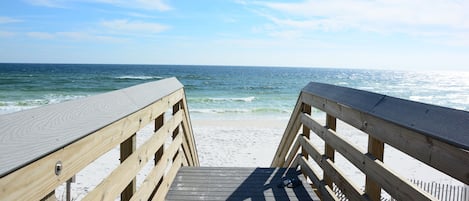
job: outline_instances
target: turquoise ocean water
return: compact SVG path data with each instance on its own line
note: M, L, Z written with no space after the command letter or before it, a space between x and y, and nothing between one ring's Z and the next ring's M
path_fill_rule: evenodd
M423 72L376 70L309 68L253 67L211 66L140 65L109 65L71 64L0 64L0 114L9 113L48 104L52 104L119 89L146 82L159 80L170 77L177 77L185 86L190 110L192 118L244 118L256 118L260 116L268 116L274 118L288 118L296 102L300 90L310 81L321 82L367 90L392 96L469 111L469 72Z

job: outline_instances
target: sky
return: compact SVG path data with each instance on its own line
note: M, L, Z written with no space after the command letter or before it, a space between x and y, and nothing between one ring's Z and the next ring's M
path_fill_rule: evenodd
M469 0L313 0L291 1L207 0L5 0L0 2L0 62L41 63L75 63L221 65L314 67L431 70L469 70Z

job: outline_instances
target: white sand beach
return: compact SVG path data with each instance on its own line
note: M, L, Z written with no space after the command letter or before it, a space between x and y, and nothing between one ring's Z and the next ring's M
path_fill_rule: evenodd
M277 120L268 119L264 120L233 120L229 121L219 120L195 120L193 123L194 134L196 139L200 162L201 166L214 166L237 167L268 167L272 161L276 150L287 124L287 120Z

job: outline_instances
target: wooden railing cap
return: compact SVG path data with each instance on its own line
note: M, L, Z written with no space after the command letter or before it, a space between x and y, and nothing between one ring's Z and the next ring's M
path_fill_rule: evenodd
M315 82L311 82L302 89L302 93L306 93L326 99L357 110L359 111L393 123L403 127L420 133L424 135L444 142L462 149L469 150L469 112L407 100L388 96L356 89Z
M36 108L0 116L0 178L28 164L70 144L124 117L135 112L172 93L184 87L176 78L169 78L167 79L145 83L127 88L76 100Z

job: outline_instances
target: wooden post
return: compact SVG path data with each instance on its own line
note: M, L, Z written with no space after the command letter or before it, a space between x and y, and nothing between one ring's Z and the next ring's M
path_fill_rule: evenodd
M311 115L311 106L304 103L302 105L302 112L307 114ZM303 135L308 139L310 138L310 128L305 125L302 126ZM309 156L307 152L303 147L302 150L302 154L307 160L309 157Z
M381 161L383 161L384 149L384 143L375 138L370 135L369 134L368 145L368 153L372 155L377 159ZM381 196L381 188L377 183L367 176L366 178L365 191L365 192L371 200L375 201L379 201Z
M336 118L328 114L326 116L326 127L329 129L336 131L337 123ZM334 161L335 155L335 151L330 145L326 143L325 146L325 155L332 161ZM330 177L324 172L323 177L326 184L332 189L333 189L333 183Z
M181 102L180 101L174 105L173 108L173 113L172 113L173 115L177 113L180 109ZM172 134L173 140L179 133L179 126L173 131L173 136Z
M181 101L177 102L173 107L173 115L177 113L181 108ZM173 132L172 137L173 141L176 138L179 133L180 129L180 126L178 125ZM175 155L172 160L175 161L176 157L176 155Z
M164 113L163 113L155 119L155 127L154 132L155 132L161 128L164 124ZM162 145L155 154L154 159L154 163L156 166L159 160L160 160L163 155L164 147L164 145Z
M123 163L125 159L133 153L136 149L136 133L130 137L126 140L120 144L120 159L121 163ZM136 178L134 177L133 179L123 191L121 194L121 200L126 201L130 200L136 190Z
M68 180L67 179L66 186L66 201L70 201L72 200L71 197L71 183L75 182L75 175L72 177Z

